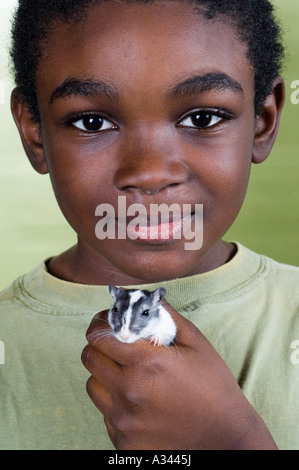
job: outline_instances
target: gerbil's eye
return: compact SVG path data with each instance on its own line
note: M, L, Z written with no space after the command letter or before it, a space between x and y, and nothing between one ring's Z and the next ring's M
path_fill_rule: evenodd
M113 308L113 312L117 313L118 311L118 309L115 305Z
M149 309L147 309L143 311L142 314L144 316L148 316L149 314Z
M100 132L113 129L117 129L117 126L107 119L100 115L94 114L84 114L86 115L77 116L81 118L72 119L71 124L77 128L86 132Z

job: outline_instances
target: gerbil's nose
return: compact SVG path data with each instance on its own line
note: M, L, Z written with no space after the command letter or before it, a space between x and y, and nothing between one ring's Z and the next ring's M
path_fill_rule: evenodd
M187 167L181 159L174 153L172 153L170 148L159 147L154 145L145 145L141 148L139 146L131 152L126 154L115 174L114 179L114 183L117 188L122 191L141 191L148 194L156 194L165 188L185 183L189 177L189 172Z
M130 336L129 332L123 331L121 331L119 335L123 340L127 340L131 337Z

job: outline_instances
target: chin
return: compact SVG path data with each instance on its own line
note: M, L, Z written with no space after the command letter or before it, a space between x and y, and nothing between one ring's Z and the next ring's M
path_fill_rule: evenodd
M108 262L115 272L127 277L128 281L127 284L141 284L162 282L191 275L196 272L204 255L203 249L191 251L185 250L182 243L175 243L161 246L157 245L153 246L144 246L140 247L137 243L132 249L131 245L119 241L119 245L111 244L105 252L102 249L102 255Z
M153 264L141 265L136 263L130 270L126 269L124 272L135 279L140 280L139 284L146 283L153 283L166 281L188 276L189 274L194 268L193 264L190 266L185 266L181 263L170 264L165 261L158 261Z

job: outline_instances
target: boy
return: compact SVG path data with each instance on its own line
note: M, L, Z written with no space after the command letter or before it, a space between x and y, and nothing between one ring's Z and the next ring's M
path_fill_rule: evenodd
M36 449L218 449L296 449L299 443L298 372L290 360L289 346L299 336L298 311L298 269L280 264L222 239L240 210L246 191L251 164L265 161L276 138L284 97L284 85L279 73L283 50L269 1L236 1L69 1L21 0L14 27L12 52L17 86L12 95L12 110L26 153L36 171L49 174L61 210L78 235L78 244L17 280L1 295L1 337L6 347L6 367L1 369L1 448ZM167 289L167 307L178 327L175 347L155 347L147 341L124 345L107 333L106 312L95 314L111 306L108 284L154 289L162 285ZM119 200L125 196L126 208L138 204L148 211L154 205L189 207L190 228L196 227L198 205L203 206L203 241L195 250L186 250L184 237L173 236L179 222L179 234L184 236L185 217L170 219L168 224L146 217L131 229L134 213L129 213L122 221ZM115 209L115 237L96 230L102 204ZM90 379L80 363L84 333L93 316L81 360L91 375ZM90 402L84 391L86 379ZM159 237L151 237L151 228ZM122 222L127 230L123 237Z

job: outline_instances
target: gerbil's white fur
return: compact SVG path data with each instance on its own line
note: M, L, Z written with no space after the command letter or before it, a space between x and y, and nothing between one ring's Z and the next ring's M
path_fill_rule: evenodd
M129 331L129 327L132 311L133 304L139 300L143 295L141 291L140 290L136 290L136 291L132 293L130 297L130 301L129 306L125 314L124 329L128 334Z
M145 332L146 337L150 338L152 342L156 345L168 345L172 343L176 335L176 326L170 314L164 307L160 306L159 309L159 318L155 319L155 322L150 323L147 328L143 330L143 335Z

